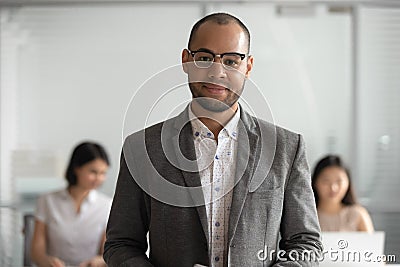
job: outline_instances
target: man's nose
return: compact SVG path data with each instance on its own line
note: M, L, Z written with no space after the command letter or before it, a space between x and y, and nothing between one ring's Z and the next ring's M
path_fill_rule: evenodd
M217 57L217 55L214 59L214 61L211 65L209 69L208 76L210 78L226 78L226 71L222 63L221 57Z

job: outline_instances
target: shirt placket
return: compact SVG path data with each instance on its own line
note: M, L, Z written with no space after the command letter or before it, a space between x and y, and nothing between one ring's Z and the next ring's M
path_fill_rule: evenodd
M206 209L208 222L209 236L209 245L210 267L226 267L228 263L227 251L228 231L230 208L232 198L232 194L234 166L233 158L234 146L234 141L228 133L228 131L225 127L218 135L218 144L214 139L213 134L208 130L195 122L193 125L193 130L195 142L196 154L198 160L198 164L200 168L200 176L203 189L204 198L206 202Z
M229 140L226 135L226 132L221 133L219 137L217 150L215 154L213 170L212 199L212 248L211 259L213 267L224 267L226 244L226 228L228 221L226 214L226 196L224 196L224 192L226 192L225 185L226 176L225 167L230 162L226 162L228 149Z

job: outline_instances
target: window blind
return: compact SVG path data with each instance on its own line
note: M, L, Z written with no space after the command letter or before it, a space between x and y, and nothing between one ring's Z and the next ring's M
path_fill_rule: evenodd
M399 252L400 244L400 229L398 225L400 218L400 196L399 192L400 182L400 79L400 8L383 8L361 7L358 13L358 62L356 105L357 134L356 138L357 162L357 185L364 204L371 210L376 230L384 230L386 234L386 253Z

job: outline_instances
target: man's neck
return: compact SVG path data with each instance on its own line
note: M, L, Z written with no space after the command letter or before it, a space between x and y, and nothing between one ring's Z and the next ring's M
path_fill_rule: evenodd
M192 101L192 106L191 104L192 111L196 116L214 135L215 140L219 139L218 138L218 134L231 119L235 114L238 108L238 104L237 102L225 111L219 112L213 112L205 109L195 101Z

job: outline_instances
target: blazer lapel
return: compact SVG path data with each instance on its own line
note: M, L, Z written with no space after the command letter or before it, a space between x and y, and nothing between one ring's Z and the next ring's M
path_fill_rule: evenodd
M257 156L259 148L258 145L258 136L253 129L254 123L250 120L249 115L242 111L240 120L238 125L239 129L237 153L237 160L235 180L235 186L233 190L233 194L230 215L228 233L228 245L230 245L232 241L246 198L249 188L249 183L253 174L254 166Z
M174 124L176 133L172 137L173 144L178 144L180 146L174 145L175 153L178 167L181 171L186 185L193 202L193 207L195 205L202 225L203 230L208 242L209 242L209 236L207 216L204 201L204 197L201 185L200 177L196 160L196 155L192 133L192 130L188 114L189 105L176 119Z

